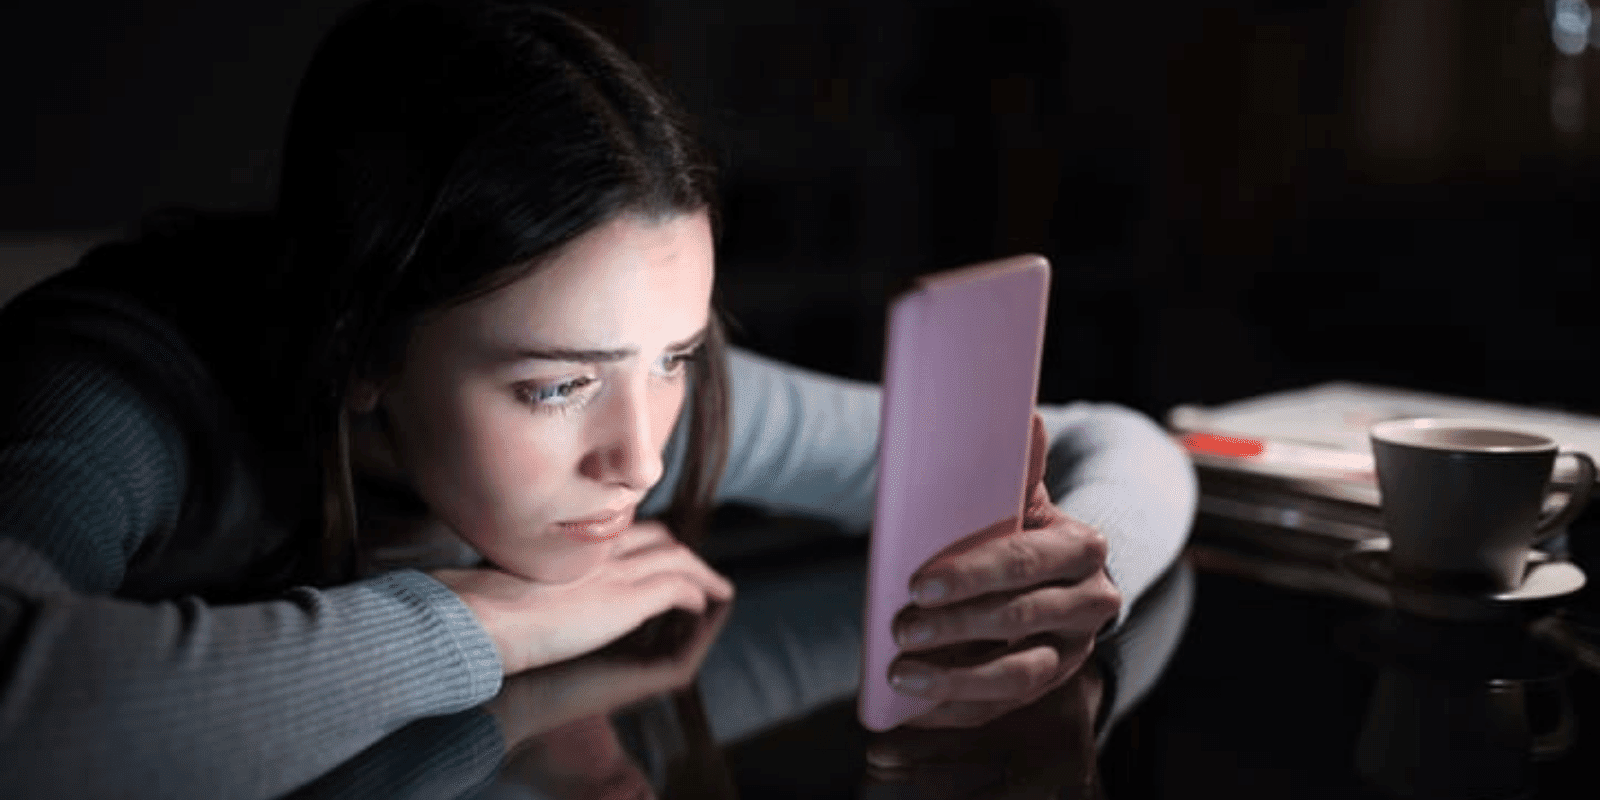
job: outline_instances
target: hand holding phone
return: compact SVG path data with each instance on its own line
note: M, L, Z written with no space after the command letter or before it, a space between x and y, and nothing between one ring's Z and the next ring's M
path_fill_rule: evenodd
M874 526L870 542L859 718L868 729L885 730L937 707L938 696L913 697L890 684L890 668L900 654L894 620L912 602L911 581L916 572L957 541L973 541L974 531L991 538L1019 530L1027 485L1030 420L1035 401L1049 283L1049 264L1043 257L1029 255L928 276L891 304L888 326Z
M1122 598L1106 572L1107 542L1095 529L1066 515L1051 502L1043 477L1048 440L1041 417L1033 415L1029 449L1028 496L1019 528L1010 518L951 545L920 568L912 578L914 603L897 614L893 629L902 651L889 668L890 682L896 689L937 703L933 708L906 721L908 727L969 727L983 725L1042 698L1087 665L1099 631L1118 614Z

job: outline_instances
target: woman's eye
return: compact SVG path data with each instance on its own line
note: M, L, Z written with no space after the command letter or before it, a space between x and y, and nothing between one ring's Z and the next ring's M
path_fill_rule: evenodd
M518 386L517 391L520 401L532 406L550 408L567 408L575 406L585 399L596 382L595 378L586 376L547 384L530 383Z
M697 349L692 351L664 355L657 363L656 373L663 377L674 378L680 377L685 371L690 363L697 360L700 351Z

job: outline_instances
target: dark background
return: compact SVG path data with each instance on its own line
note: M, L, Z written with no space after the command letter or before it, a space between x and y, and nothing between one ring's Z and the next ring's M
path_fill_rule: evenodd
M879 369L883 302L913 274L1021 251L1044 252L1056 266L1042 395L1047 401L1084 397L1120 401L1159 415L1178 402L1212 403L1336 378L1600 412L1594 242L1600 167L1600 49L1565 57L1552 44L1545 0L1185 0L954 3L905 0L618 2L556 3L597 25L666 80L700 119L723 161L727 228L719 256L725 303L741 326L735 340L802 364L867 379ZM115 229L162 205L262 208L272 199L281 133L296 81L318 38L350 0L158 0L13 3L0 17L0 94L9 106L0 133L0 232L13 237Z

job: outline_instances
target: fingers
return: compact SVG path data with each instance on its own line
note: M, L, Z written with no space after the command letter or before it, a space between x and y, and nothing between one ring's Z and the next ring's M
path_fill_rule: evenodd
M1021 592L992 594L964 603L932 609L910 607L898 614L894 628L898 646L905 651L927 650L957 643L984 640L1017 641L1040 633L1075 633L1092 636L1117 614L1121 606L1121 594L1102 570L1081 581L1068 585L1052 584Z
M734 590L732 583L716 572L688 547L676 538L665 525L653 520L635 523L617 538L612 557L624 578L637 581L663 574L675 573L687 578L717 600L726 602L732 598Z
M673 608L680 609L697 615L704 613L710 602L703 586L684 575L672 573L665 573L649 576L635 583L633 587L640 605L641 622Z
M640 605L640 621L675 608L697 615L704 615L715 605L726 606L733 593L726 581L717 576L715 581L692 573L674 571L653 573L634 581L631 587L636 600Z
M655 522L635 524L620 537L619 554L614 553L612 566L601 580L610 586L601 602L627 605L625 613L639 625L628 638L639 651L660 655L663 649L661 631L666 630L664 614L675 609L703 618L716 606L726 609L734 594L733 584L712 569L689 548L673 537L665 526ZM662 622L653 627L652 621Z
M1056 677L1062 666L1060 655L1053 646L1040 645L975 666L939 669L917 661L904 660L896 665L891 673L891 684L902 693L943 700L957 698L964 701L1007 700L1028 696Z
M710 568L686 547L680 546L674 549L663 549L638 558L627 565L628 579L635 587L646 588L666 584L687 586L716 601L727 602L733 598L734 588L730 581ZM692 610L701 611L702 604Z
M701 616L711 604L731 602L735 587L674 537L661 523L647 521L630 526L617 537L615 547L601 567L579 579L562 583L540 583L490 568L435 571L434 576L457 594L478 619L495 645L507 675L556 663L608 646L653 617L675 608Z
M1089 526L1058 513L1050 525L991 537L966 550L937 557L914 576L912 586L914 603L925 608L944 606L994 592L1010 591L1053 581L1080 581L1104 568L1109 547L1104 536Z

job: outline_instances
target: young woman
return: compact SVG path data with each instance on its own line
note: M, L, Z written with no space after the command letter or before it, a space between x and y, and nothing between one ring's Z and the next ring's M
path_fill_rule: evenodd
M690 549L710 502L733 500L826 518L856 531L869 525L878 405L875 388L815 375L725 347L714 307L714 174L672 103L611 45L564 15L512 0L376 0L351 12L319 47L291 114L278 211L270 221L216 219L162 223L131 243L108 246L6 307L0 324L0 785L63 797L116 793L136 778L151 794L272 796L304 783L411 720L472 707L494 697L503 676L587 654L671 608L697 611L732 599L733 587ZM1043 407L1036 454L1051 460L1019 534L977 533L972 547L924 566L900 631L910 653L894 667L900 689L942 701L915 725L974 725L1024 704L1067 679L1174 560L1192 515L1195 485L1187 463L1149 420L1112 406ZM1011 640L1014 648L979 665L946 668L915 653L976 640Z

